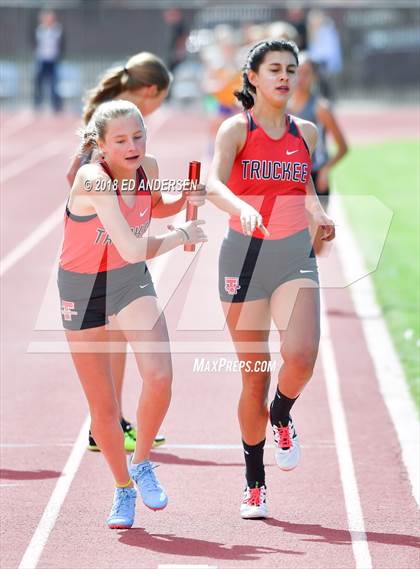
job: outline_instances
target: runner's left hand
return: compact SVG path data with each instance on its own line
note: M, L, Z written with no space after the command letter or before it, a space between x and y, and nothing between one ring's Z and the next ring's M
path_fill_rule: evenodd
M321 239L323 241L332 241L335 237L335 226L333 220L324 212L320 212L313 215L313 221L316 226L322 230L322 234Z

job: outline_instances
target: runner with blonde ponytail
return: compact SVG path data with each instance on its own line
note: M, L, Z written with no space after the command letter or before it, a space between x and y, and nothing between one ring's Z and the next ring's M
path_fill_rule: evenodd
M145 505L153 510L163 510L167 505L169 498L157 478L150 460L150 449L170 404L172 377L172 365L168 332L164 315L160 307L146 261L185 244L196 244L208 241L203 229L204 220L188 221L160 235L148 235L152 212L164 208L159 190L151 190L148 182L155 180L158 170L155 158L146 153L147 137L142 115L133 103L121 100L107 102L98 106L81 137L82 148L88 150L94 145L102 157L99 163L85 164L78 171L67 201L64 219L64 234L58 274L62 321L74 365L88 402L91 419L91 427L115 480L114 500L106 523L110 529L126 529L134 524L136 496L135 483ZM114 342L125 341L130 343L142 383L137 409L142 425L132 456L127 463L119 403L115 391L111 354ZM179 200L176 205L186 199L196 207L204 203L204 194L194 191ZM118 337L113 334L116 326Z
M87 92L83 115L84 128L89 123L97 107L104 102L117 99L127 100L135 104L141 113L143 117L149 115L161 105L167 95L171 81L171 74L161 59L149 52L141 52L129 58L125 65L121 65L111 68L104 73L97 85ZM125 447L127 451L134 451L137 432L133 425L124 418L122 411L122 389L126 360L126 352L112 353L110 357L115 389L120 408L121 422L125 437ZM101 157L94 144L90 145L82 142L73 158L67 174L68 183L72 186L78 170L82 165L99 161ZM94 451L100 450L90 432L89 435L88 449ZM153 446L159 446L165 442L165 437L157 433ZM125 341L122 336L120 340L125 345ZM166 215L173 215L169 211ZM178 204L182 206L181 199Z

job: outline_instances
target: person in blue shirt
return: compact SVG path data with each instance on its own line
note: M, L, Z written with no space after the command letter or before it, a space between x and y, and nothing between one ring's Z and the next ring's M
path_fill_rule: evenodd
M63 53L64 37L62 25L57 21L55 13L49 10L40 12L39 20L39 24L35 31L35 53L36 65L34 87L34 105L37 110L40 107L44 98L44 89L46 84L49 84L51 103L53 109L56 113L62 109L62 99L57 89L58 77L58 65Z

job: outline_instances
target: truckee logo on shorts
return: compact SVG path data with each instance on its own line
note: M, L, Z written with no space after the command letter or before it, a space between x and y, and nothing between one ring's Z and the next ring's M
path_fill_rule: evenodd
M77 315L79 313L78 312L74 310L75 306L75 303L71 301L62 300L61 307L61 312L65 321L71 321L73 315Z
M241 288L239 284L239 277L225 277L225 290L228 294L233 295L237 294L237 291Z

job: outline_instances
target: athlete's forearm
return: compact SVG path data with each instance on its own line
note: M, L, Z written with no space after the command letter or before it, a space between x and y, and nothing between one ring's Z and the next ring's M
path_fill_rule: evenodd
M164 199L168 201L162 201L164 200L163 196L160 200L152 209L152 217L156 218L160 218L169 217L175 215L181 211L185 207L186 201L185 196L181 195L182 196L167 195Z
M241 211L247 204L233 193L224 183L219 180L210 179L207 183L207 199L220 209L232 215L236 216L240 215Z
M315 189L312 179L311 178L306 186L306 190L305 205L306 210L312 215L319 213L325 213Z
M170 231L170 232L160 235L147 238L146 257L140 260L145 260L159 256L175 248L183 243L181 231Z
M344 145L344 147L338 149L334 156L331 157L325 165L324 167L325 167L329 170L333 167L345 156L348 151L348 147Z

